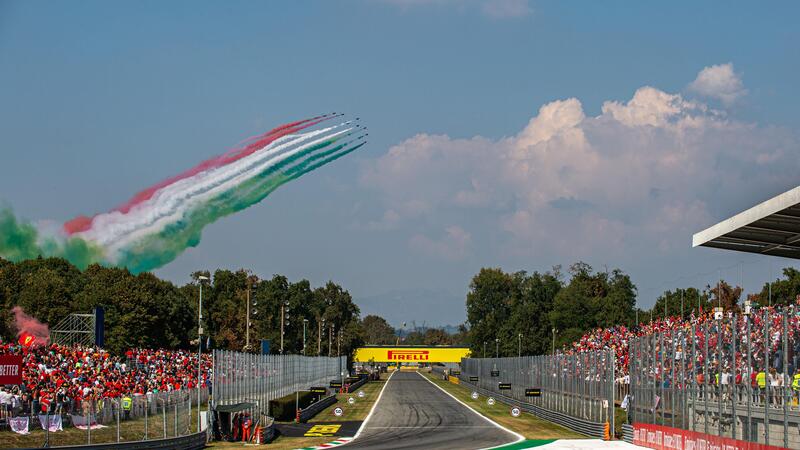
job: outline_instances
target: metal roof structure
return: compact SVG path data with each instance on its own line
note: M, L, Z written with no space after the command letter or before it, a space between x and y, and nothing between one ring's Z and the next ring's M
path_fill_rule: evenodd
M800 186L766 201L693 235L692 247L701 246L790 258L800 259Z

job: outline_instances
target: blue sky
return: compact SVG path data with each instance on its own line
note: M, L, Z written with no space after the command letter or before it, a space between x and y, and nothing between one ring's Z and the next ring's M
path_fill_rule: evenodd
M463 300L471 276L484 266L533 271L583 260L598 268L620 268L632 275L643 306L650 306L661 290L678 285L703 285L721 275L737 282L741 263L745 290L752 291L790 261L690 248L691 233L798 184L800 34L797 3L693 2L555 2L512 0L389 0L261 2L0 2L0 200L28 220L59 220L109 210L143 188L277 124L334 110L357 114L370 128L370 144L359 152L284 187L258 205L207 227L202 243L156 273L182 283L192 270L248 267L265 277L277 272L319 284L331 278L350 290L366 312L385 314L393 323L453 324L464 320Z

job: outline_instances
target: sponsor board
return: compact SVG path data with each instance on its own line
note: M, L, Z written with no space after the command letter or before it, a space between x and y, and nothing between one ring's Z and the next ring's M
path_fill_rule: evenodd
M327 388L323 387L312 387L308 390L312 393L317 394L326 394L327 392Z
M504 382L500 382L499 384L498 382L498 389L501 390L511 390L511 383Z
M525 391L525 396L528 397L540 397L542 392L540 388L526 388Z
M23 357L20 355L2 355L0 358L0 385L8 385L6 384L17 385L22 384L22 373Z
M450 373L451 375L456 376L460 376L461 372L458 370L452 370Z
M477 376L469 376L469 381L472 382L477 382L479 381L479 377Z
M330 381L329 387L332 388L341 388L342 386L342 382L340 381Z
M470 353L468 348L436 347L362 347L356 349L355 358L355 362L369 362L402 363L429 362L456 363L461 362L461 359L468 357Z
M498 370L493 370L490 372L490 376L493 377L499 377L500 373L500 371Z
M736 450L779 450L780 447L771 446L738 440L675 428L650 424L634 423L633 444L659 450L700 450L713 449Z

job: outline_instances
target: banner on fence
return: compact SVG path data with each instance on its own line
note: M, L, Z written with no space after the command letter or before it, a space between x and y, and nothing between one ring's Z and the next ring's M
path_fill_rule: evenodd
M728 450L780 450L780 447L771 446L743 441L670 427L640 423L634 423L633 442L634 444L658 450L686 449L711 449L716 448Z
M28 415L23 417L17 417L8 419L8 422L12 431L16 433L25 435L29 433L29 419Z
M0 385L18 385L22 383L22 371L23 357L20 355L0 355Z
M63 431L63 426L62 417L59 415L39 415L39 421L43 430L46 430L50 432Z
M77 428L82 430L86 430L88 425L92 429L105 428L105 426L98 424L95 417L91 416L88 420L86 416L78 415L74 415L70 414L73 425Z

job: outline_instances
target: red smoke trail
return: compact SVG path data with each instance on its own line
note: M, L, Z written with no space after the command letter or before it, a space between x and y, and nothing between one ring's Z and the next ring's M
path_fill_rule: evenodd
M251 154L283 136L308 128L338 115L330 114L285 124L277 127L264 134L245 140L250 142L243 148L231 150L222 155L211 158L180 174L162 181L136 194L128 202L113 210L125 213L138 204L148 200L159 190L179 180L190 177L208 169L224 166ZM93 217L79 216L63 224L63 230L69 235L88 230L91 226Z
M11 310L15 317L15 325L18 331L17 334L24 346L48 345L50 338L49 328L47 324L43 324L34 318L26 314L21 307L16 306ZM28 339L31 336L33 340Z

